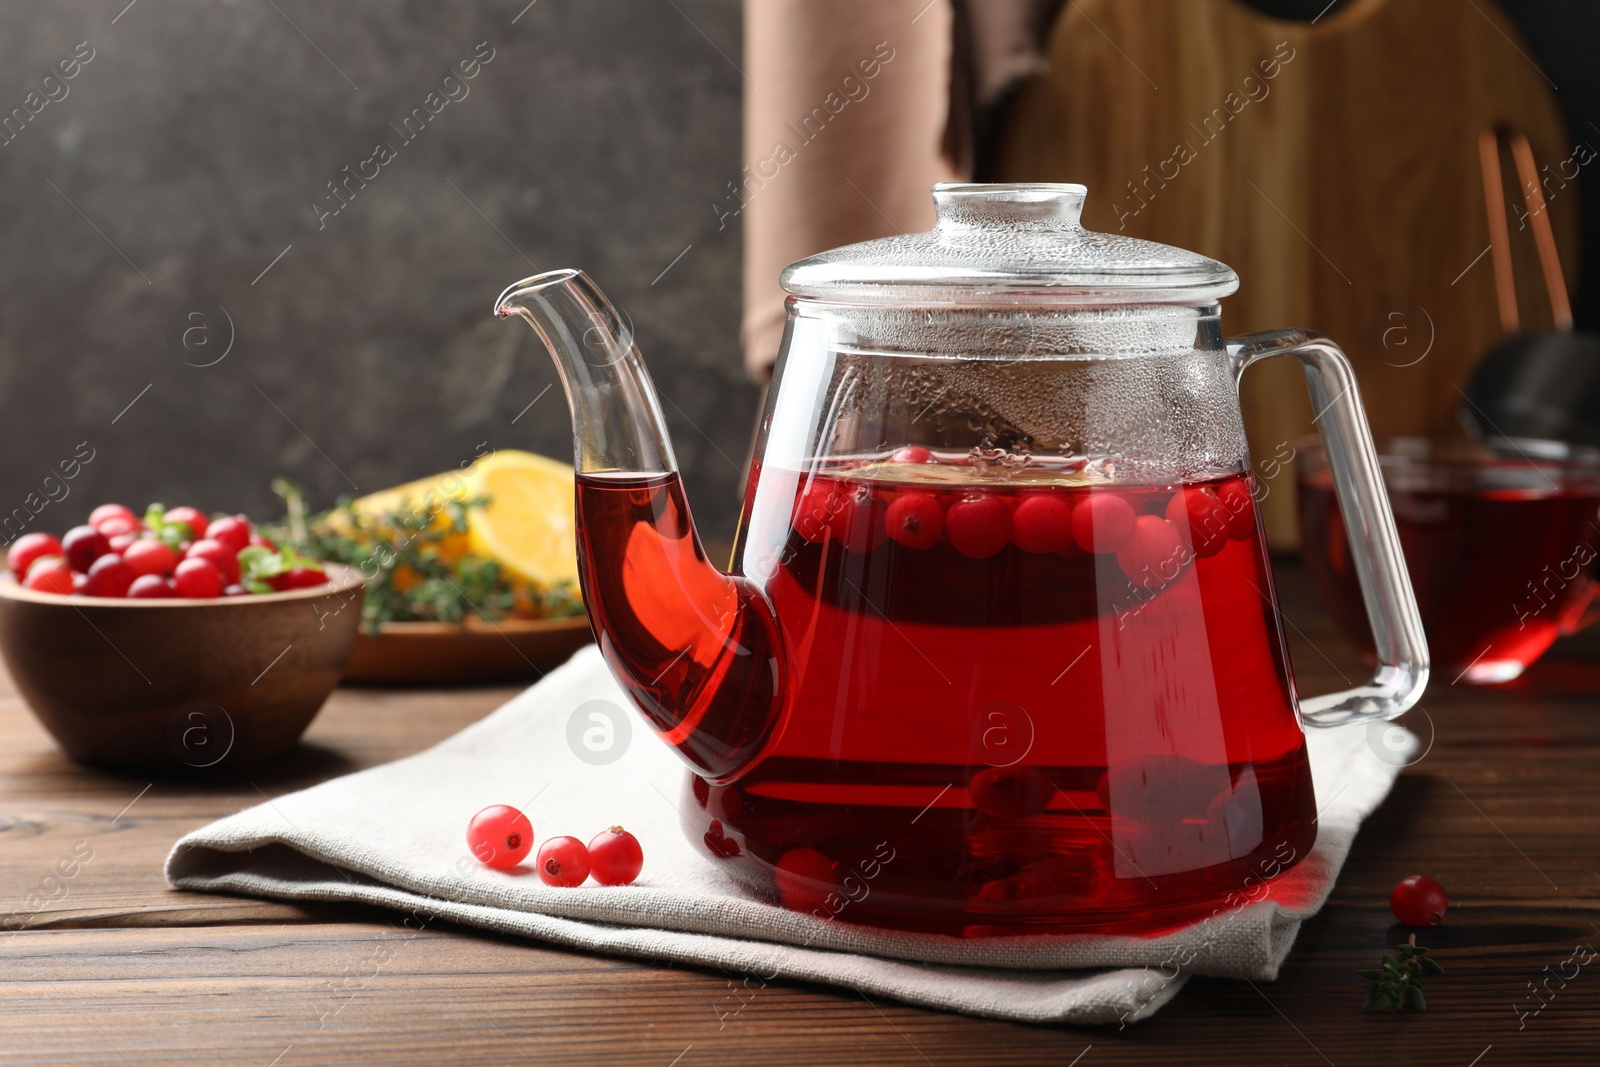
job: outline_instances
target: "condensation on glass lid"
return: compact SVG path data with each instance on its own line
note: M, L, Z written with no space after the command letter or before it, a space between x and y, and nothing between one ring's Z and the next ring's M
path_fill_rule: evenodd
M842 354L891 357L917 356L936 359L1000 359L1118 358L1180 355L1194 352L1204 308L1164 305L1135 305L1076 309L948 307L944 308L892 307L856 308L844 314L830 308L828 345ZM796 313L807 314L803 304Z

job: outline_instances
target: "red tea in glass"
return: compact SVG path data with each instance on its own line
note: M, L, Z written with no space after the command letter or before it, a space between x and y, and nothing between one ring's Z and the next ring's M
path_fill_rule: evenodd
M1577 628L1593 598L1595 563L1600 532L1600 456L1552 442L1493 442L1481 447L1401 437L1385 443L1379 459L1435 667L1446 680L1484 684L1514 680L1560 636ZM1299 505L1303 555L1322 601L1347 635L1370 654L1372 643L1343 520L1322 452L1313 446L1300 453Z
M745 523L788 530L774 559L746 559L747 594L765 597L784 624L784 722L753 768L729 786L694 779L687 810L706 849L789 906L830 917L970 936L1027 929L1159 929L1284 870L1311 849L1315 814L1305 750L1248 477L1229 472L1181 486L1121 485L1092 469L1026 469L996 483L974 466L909 449L910 461L834 462L803 472L768 467L755 474ZM720 584L687 532L677 476L637 478L582 475L579 480L580 557L596 590L597 629L617 649L647 647L653 633L663 654L693 635L673 632L678 591L704 589L706 615L753 619L716 599ZM693 643L638 700L665 709L708 687ZM735 710L752 696L746 690L684 717L680 730ZM831 888L805 876L811 870L833 870Z

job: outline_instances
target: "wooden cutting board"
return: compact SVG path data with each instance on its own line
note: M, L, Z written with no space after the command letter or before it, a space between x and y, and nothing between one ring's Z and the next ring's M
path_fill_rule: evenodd
M1313 24L1269 19L1232 0L1071 0L1051 33L1048 71L1023 87L1001 133L997 180L1072 181L1088 185L1085 225L1193 249L1231 265L1241 277L1240 293L1224 301L1224 327L1231 336L1288 326L1311 328L1338 340L1354 362L1375 434L1440 430L1450 425L1473 365L1500 335L1476 138L1484 127L1507 122L1526 131L1546 180L1548 207L1569 279L1576 274L1579 207L1575 173L1593 151L1574 153L1547 81L1509 20L1488 0L1358 0ZM1267 463L1312 431L1311 412L1298 369L1282 361L1251 369L1241 391L1259 478L1271 475L1263 508L1274 548L1295 546L1292 469ZM1529 229L1510 216L1525 330L1550 325ZM1600 147L1600 131L1582 130L1576 142Z

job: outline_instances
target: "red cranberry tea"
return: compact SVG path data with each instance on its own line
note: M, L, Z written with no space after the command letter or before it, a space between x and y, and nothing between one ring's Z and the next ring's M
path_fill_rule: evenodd
M730 586L704 558L687 528L677 476L579 476L579 542L602 648L613 658L645 646L662 650L659 684L634 695L675 743L752 700L781 691L783 719L751 768L728 785L693 779L685 814L707 851L759 892L819 916L971 936L1059 930L1157 931L1194 919L1303 859L1316 835L1310 776L1249 479L1232 471L1178 486L1121 484L1100 464L994 471L911 447L889 460L830 464L804 472L769 467L754 473L736 563L744 577ZM728 668L676 609L686 595L737 645L741 627L781 617L782 664ZM675 698L705 692L704 706L673 708ZM740 612L741 598L762 598L771 610ZM717 686L703 684L712 670L731 672Z
M1593 595L1593 574L1600 534L1595 526L1599 501L1593 485L1568 485L1558 471L1551 479L1534 479L1530 468L1527 487L1495 488L1442 484L1434 478L1415 486L1389 484L1388 493L1436 670L1446 681L1499 682L1517 677L1561 635L1574 629ZM1342 517L1326 467L1314 464L1300 482L1300 519L1304 558L1316 581L1320 598L1345 632L1370 654L1373 647Z

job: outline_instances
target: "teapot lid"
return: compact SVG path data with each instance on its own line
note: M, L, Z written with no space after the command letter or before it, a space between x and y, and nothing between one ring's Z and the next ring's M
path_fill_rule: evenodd
M1061 304L1147 303L1208 304L1237 290L1238 278L1227 265L1190 251L1130 237L1084 230L1080 218L1087 190L1084 185L1049 183L982 184L940 183L932 186L937 220L933 229L852 244L789 265L780 276L783 289L802 298L869 304L918 303L1043 302Z

